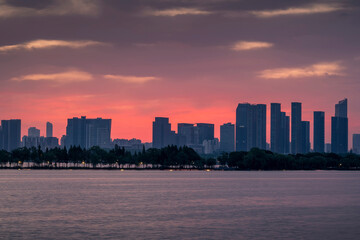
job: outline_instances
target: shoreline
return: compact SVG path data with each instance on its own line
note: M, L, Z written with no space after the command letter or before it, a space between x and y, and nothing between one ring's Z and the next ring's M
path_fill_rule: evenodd
M92 170L96 171L100 170L113 171L166 171L203 171L207 172L214 171L232 171L255 172L264 171L268 172L275 171L360 171L359 168L339 168L319 169L265 169L267 170L261 169L256 170L254 169L246 169L224 168L218 168L190 169L168 168L116 168L106 167L102 168L80 167L69 167L65 168L45 167L0 167L0 171L3 170L60 170Z

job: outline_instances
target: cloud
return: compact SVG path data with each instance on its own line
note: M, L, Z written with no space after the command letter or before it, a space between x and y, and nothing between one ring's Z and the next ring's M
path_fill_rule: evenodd
M310 77L333 76L340 76L344 75L342 71L344 68L337 62L322 62L324 63L319 63L309 66L301 68L286 68L268 69L260 72L259 77L269 79L275 79L298 78Z
M56 0L51 4L43 8L39 9L27 7L21 7L12 5L7 3L6 0L0 0L0 18L20 17L35 16L53 16L76 15L97 15L99 11L97 0Z
M95 41L88 40L76 41L55 40L51 40L39 39L19 44L0 46L0 52L8 52L8 51L24 49L26 50L43 49L59 47L77 48L81 48L90 46L101 45L106 45L106 43Z
M334 4L312 4L314 5L310 5L302 7L293 7L285 9L266 10L258 11L251 11L250 13L258 17L263 18L267 18L280 16L291 15L304 15L308 14L327 13L332 12L344 9L342 6Z
M230 48L235 51L251 50L263 48L269 48L273 46L273 44L271 43L266 42L248 41L241 41L237 42Z
M64 72L49 74L41 74L43 73L35 74L25 75L18 77L11 78L12 81L48 81L60 83L78 82L82 82L89 81L93 79L93 76L89 73L81 71L75 70L70 70Z
M150 10L146 12L148 14L146 15L159 16L165 16L174 17L180 15L205 15L212 14L212 12L198 9L196 8L172 8L174 9L156 10Z
M159 80L159 78L151 76L146 77L134 76L116 75L104 75L104 78L107 79L119 81L129 83L133 83L142 84L150 81Z

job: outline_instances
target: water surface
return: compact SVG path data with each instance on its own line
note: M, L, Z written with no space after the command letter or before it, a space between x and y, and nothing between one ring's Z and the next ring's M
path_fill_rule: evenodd
M210 172L200 171L146 171L66 170L0 170L0 239L357 239L360 235L360 172L344 171L278 171L230 172L214 171Z

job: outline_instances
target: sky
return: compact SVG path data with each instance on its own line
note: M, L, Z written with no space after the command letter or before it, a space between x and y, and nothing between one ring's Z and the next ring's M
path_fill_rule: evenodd
M27 134L27 129L33 126L39 128L44 136L46 121L54 123L54 135L60 137L65 134L67 118L84 116L112 118L112 138L139 138L146 142L152 139L152 122L156 116L169 117L175 131L179 122L202 123L215 123L215 136L219 137L219 126L224 123L235 122L235 111L238 103L267 104L267 142L270 138L270 102L282 103L282 110L290 114L291 102L303 102L303 120L313 123L313 111L325 111L326 142L330 142L331 137L330 126L336 103L343 98L348 98L349 142L353 133L360 133L360 29L360 2L356 0L321 1L291 0L133 0L129 1L103 0L0 0L0 119L22 118L22 135Z

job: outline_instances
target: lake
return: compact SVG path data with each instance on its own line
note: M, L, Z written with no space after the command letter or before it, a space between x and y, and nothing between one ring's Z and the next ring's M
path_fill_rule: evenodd
M0 170L0 239L360 239L360 171L176 171L124 171L90 170Z

